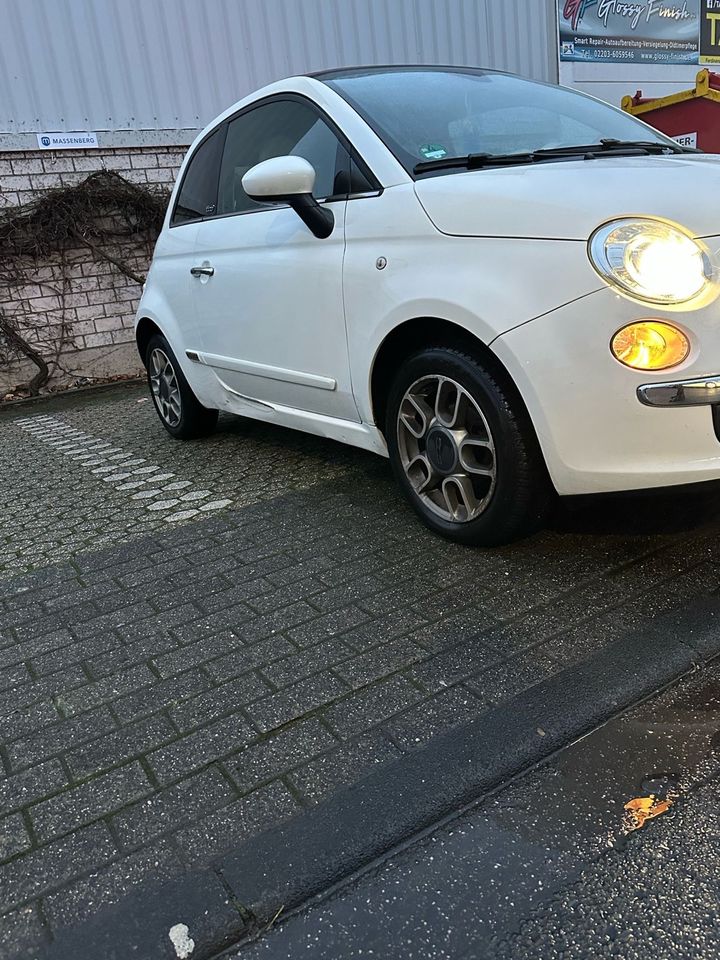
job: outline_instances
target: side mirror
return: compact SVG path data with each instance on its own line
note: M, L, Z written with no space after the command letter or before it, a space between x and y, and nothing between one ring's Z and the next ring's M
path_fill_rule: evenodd
M332 211L320 205L312 194L316 175L313 166L304 158L293 156L282 156L263 161L249 169L242 178L242 186L249 197L254 200L267 203L288 203L316 237L325 238L331 234L334 226L334 217Z

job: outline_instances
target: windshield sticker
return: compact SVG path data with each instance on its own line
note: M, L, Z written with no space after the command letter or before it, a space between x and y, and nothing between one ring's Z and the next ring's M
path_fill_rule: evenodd
M447 151L442 145L432 144L420 146L419 151L425 159L430 160L442 159L447 155Z

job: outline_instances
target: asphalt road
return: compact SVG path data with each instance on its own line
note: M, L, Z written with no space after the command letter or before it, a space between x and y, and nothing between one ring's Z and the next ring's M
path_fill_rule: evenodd
M713 665L597 730L472 809L456 817L320 901L275 924L254 942L227 955L242 960L333 960L391 956L397 960L472 960L588 960L592 958L679 960L718 957L720 943L720 667ZM626 802L651 793L672 801L668 811L630 832Z

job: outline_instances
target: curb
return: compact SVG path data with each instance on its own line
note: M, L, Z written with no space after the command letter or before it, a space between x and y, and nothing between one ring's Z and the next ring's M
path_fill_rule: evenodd
M147 382L143 376L138 376L114 381L86 385L77 387L71 387L65 390L9 401L0 401L0 416L4 410L11 411L16 408L25 405L42 404L64 398L71 398L94 392L100 392L127 385L138 385Z
M526 770L615 715L720 653L720 597L703 597L691 607L680 608L648 622L645 628L614 642L592 658L566 669L470 722L435 738L426 746L370 773L367 777L273 829L252 837L215 861L211 869L191 871L173 882L141 884L132 894L79 927L63 930L44 956L51 960L107 960L176 958L167 931L178 922L186 923L195 942L192 960L206 960L261 931L281 911L287 913L381 857L402 842Z

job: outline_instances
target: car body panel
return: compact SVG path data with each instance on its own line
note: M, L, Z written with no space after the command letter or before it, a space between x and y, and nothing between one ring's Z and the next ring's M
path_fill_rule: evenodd
M558 244L550 241L441 237L422 210L409 185L385 190L381 196L349 200L346 215L347 246L344 269L345 300L353 386L361 417L366 423L374 420L370 391L373 362L385 338L400 324L422 318L436 318L452 322L487 344L500 334L598 289L602 284L589 263L584 243ZM508 283L508 264L522 282ZM376 263L382 256L387 266L378 271Z
M609 157L592 160L570 160L459 172L417 180L415 187L419 199L431 220L442 233L465 236L532 237L585 241L600 224L616 218L639 215L659 217L683 224L696 237L705 237L718 232L718 212L712 199L720 193L720 157L686 154L673 156Z
M637 387L648 383L716 375L720 370L720 303L684 314L647 310L605 289L506 333L492 343L492 347L520 390L534 424L553 483L560 494L581 494L637 489L720 478L720 443L715 433L709 406L651 408L638 402ZM692 345L688 359L672 369L654 372L633 370L614 360L608 345L617 328L646 316L668 320L685 331Z
M200 224L195 241L196 264L212 265L214 276L196 278L192 292L196 318L195 341L191 349L205 353L205 362L215 370L221 388L264 402L270 402L343 419L360 420L351 387L343 302L342 269L345 246L344 230L345 200L324 205L334 213L335 222L332 234L322 242L312 235L292 209L285 207L264 209L207 220Z

